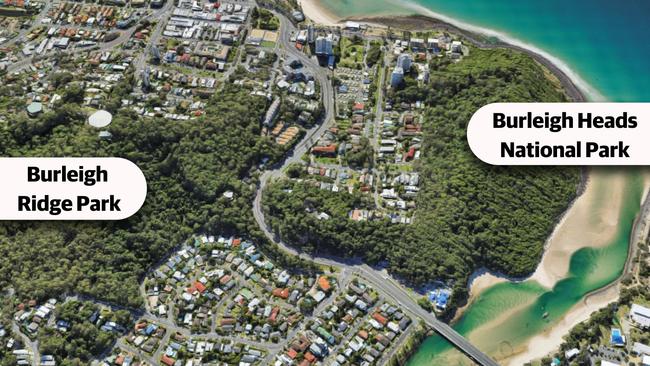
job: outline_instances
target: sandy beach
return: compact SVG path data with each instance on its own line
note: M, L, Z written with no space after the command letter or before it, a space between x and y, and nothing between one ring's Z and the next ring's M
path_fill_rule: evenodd
M620 287L619 285L610 287L606 290L587 297L581 302L575 305L560 321L547 331L532 338L527 343L528 345L517 351L514 356L499 362L512 366L518 366L530 361L541 358L557 349L563 341L562 337L568 333L575 325L588 319L591 314L595 311L602 308L611 303L618 300Z
M522 280L535 280L544 287L552 288L556 282L567 276L571 255L580 248L587 247L600 247L608 244L616 234L621 206L622 197L625 191L625 176L611 171L594 169L590 173L584 192L565 213L559 222L545 245L545 251L541 261L536 270L531 276ZM492 274L483 269L476 272L469 281L469 288L470 296L469 303L485 289L508 279ZM598 227L598 229L585 232L584 227ZM601 191L606 191L604 196Z
M317 24L328 25L337 25L341 20L318 4L318 0L299 0L298 2L302 8L304 15L313 22Z
M531 278L547 288L552 288L558 280L565 278L568 272L571 255L580 248L587 247L602 247L611 242L615 236L619 227L619 218L621 210L622 198L626 189L626 180L625 175L615 171L594 169L590 171L588 181L584 193L578 197L559 223L547 242L546 249L541 262ZM585 228L591 229L585 232Z
M593 168L589 172L587 182L583 192L565 213L546 242L544 255L536 271L528 278L521 280L534 280L546 288L551 288L567 275L572 254L583 247L601 247L610 243L617 233L623 198L626 188L626 174L612 169ZM562 337L576 324L587 319L591 313L619 299L619 283L589 295L576 305L556 324L543 333L535 336L526 342L506 352L511 355L498 361L503 364L518 365L542 357L556 349L562 343ZM450 24L462 30L489 36L494 36L518 49L526 51L546 66L555 74L565 78L564 87L576 85L579 92L573 93L587 95L589 100L596 101L605 99L564 62L542 50L503 33L465 23L411 3L402 3L415 13L434 18ZM470 280L468 306L487 288L510 279L491 274L483 269L476 272ZM316 22L330 25L338 23L342 20L324 10L317 0L300 0L306 16ZM496 329L507 317L495 319L470 333L469 339L480 343L480 339L490 336L490 329ZM382 23L380 18L365 17L362 22L369 24ZM650 174L646 174L644 178L646 193L650 183ZM508 314L524 308L526 304L522 304ZM459 310L458 314L462 314L464 308Z

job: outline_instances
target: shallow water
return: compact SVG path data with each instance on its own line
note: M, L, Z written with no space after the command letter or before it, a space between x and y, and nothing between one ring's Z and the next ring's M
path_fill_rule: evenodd
M646 19L650 11L650 2L643 0L623 0L614 2L606 0L461 0L419 0L413 1L391 0L319 0L332 13L341 17L383 15L411 14L420 6L466 23L494 30L536 47L558 58L609 101L650 101L650 43L646 40L650 34L650 23ZM617 235L609 245L598 249L586 248L579 250L572 255L568 276L549 290L531 281L520 283L502 283L485 290L454 327L461 333L469 337L478 347L499 359L506 357L526 340L546 330L560 319L589 292L615 280L624 268L630 231L639 208L642 191L642 181L639 174L630 173L627 177L629 189L624 196ZM410 361L409 365L460 365L471 364L468 360L439 337L429 337ZM596 199L594 205L608 205L605 199ZM602 195L607 189L606 183L597 188ZM590 220L595 230L599 219Z
M507 358L528 339L547 330L563 317L571 307L578 303L586 294L615 280L621 273L626 259L631 228L635 217L639 210L643 187L643 183L640 174L630 173L627 179L629 188L623 198L618 230L614 239L609 245L601 248L581 248L572 255L568 276L556 284L550 291L532 281L517 283L504 282L491 287L484 291L469 308L454 328L467 337L481 349L497 359ZM470 364L466 358L439 337L435 336L427 339L411 359L409 365L434 365L446 362L450 364ZM604 194L607 187L605 182L598 182L597 192ZM597 206L610 204L604 200L595 199L593 211L597 211Z

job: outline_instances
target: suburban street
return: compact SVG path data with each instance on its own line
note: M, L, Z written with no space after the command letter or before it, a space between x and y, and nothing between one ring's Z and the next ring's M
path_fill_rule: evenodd
M379 292L381 296L400 306L412 319L421 319L430 327L481 365L498 365L493 360L475 347L448 325L436 319L435 315L426 311L418 305L406 288L384 271L368 266L357 259L315 256L297 251L278 237L267 224L262 206L262 196L269 182L282 176L285 169L292 164L303 162L304 157L317 139L333 126L335 113L335 94L331 80L332 73L329 69L321 67L317 61L296 48L289 38L299 30L284 15L274 12L280 21L279 38L276 48L286 59L295 58L301 61L305 70L312 75L320 87L321 100L324 110L320 123L309 129L281 164L263 172L259 182L253 203L253 213L257 224L263 231L266 237L287 253L315 263L337 269L339 285L337 291L342 291L353 276L358 276ZM129 309L135 318L156 323L165 328L166 332L155 352L150 356L126 342L122 336L117 342L117 346L140 357L154 366L158 364L172 335L177 333L187 337L194 337L209 340L220 340L234 342L266 350L266 364L270 364L273 357L283 350L287 345L305 325L293 329L286 338L277 343L255 341L239 337L224 336L214 331L214 325L209 333L194 334L186 328L177 325L171 314L165 317L154 316L146 304L146 312L141 312ZM174 1L167 1L164 7L155 11L146 19L157 23L152 33L147 46L135 60L133 66L137 74L145 69L152 45L157 44L161 36L166 19L170 16ZM133 25L129 29L121 30L117 38L94 49L102 52L113 50L129 40L137 25ZM30 348L33 355L33 365L40 364L38 344L22 334L18 326L13 324L14 332L22 337L26 347ZM377 126L381 121L382 116L383 94L380 86L378 93L373 144L377 144L378 137ZM16 72L30 66L35 58L25 57L7 67L7 72ZM324 311L334 300L335 296L331 296L313 311L316 316ZM33 26L37 26L48 11L43 11L36 19ZM12 42L17 42L30 31L23 30ZM113 308L121 308L99 301L95 301L91 301ZM73 47L59 52L77 52L78 48ZM386 77L382 70L380 80L381 86ZM142 283L141 292L146 301L146 294ZM399 344L405 340L407 336L401 335ZM71 296L68 300L77 299Z
M311 145L313 137L320 136L328 128L333 121L334 111L334 98L332 86L326 75L327 72L304 54L296 49L289 41L291 33L297 31L285 16L276 13L281 22L280 41L283 48L288 54L301 60L305 66L321 84L322 100L326 112L322 123L308 132L303 139L296 146L292 155L285 160L283 164L275 169L266 171L261 177L254 201L253 212L257 223L268 239L275 243L286 252L304 259L321 265L334 267L354 273L366 280L383 294L408 311L411 315L422 319L438 333L481 365L497 365L497 363L473 345L448 325L438 320L433 314L422 309L402 286L388 275L365 264L353 264L348 261L329 258L312 256L306 253L300 253L277 237L270 229L266 223L262 207L262 199L263 191L270 179L280 177L284 169L290 165L301 161L302 155L306 153Z

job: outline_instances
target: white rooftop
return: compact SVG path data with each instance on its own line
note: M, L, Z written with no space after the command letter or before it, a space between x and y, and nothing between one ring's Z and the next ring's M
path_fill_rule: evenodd
M96 112L89 117L89 124L94 127L98 128L102 128L108 126L112 121L112 114L104 110L101 110Z
M630 311L630 316L634 322L639 324L644 327L650 327L650 309L646 307L636 304L632 304Z
M606 360L601 360L601 366L621 366L620 364L611 362Z

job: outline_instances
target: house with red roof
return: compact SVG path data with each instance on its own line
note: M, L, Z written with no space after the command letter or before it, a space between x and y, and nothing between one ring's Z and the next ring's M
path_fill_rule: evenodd
M358 336L363 339L366 340L367 340L369 335L367 331L365 330L361 330L358 332Z
M378 312L375 312L372 316L377 322L384 326L388 323L388 320Z
M407 153L406 153L404 157L404 161L409 161L413 159L415 155L416 150L415 147L411 147Z
M311 363L313 363L316 359L316 357L310 352L306 352L304 356L304 359Z
M331 145L323 146L316 146L312 148L312 154L322 156L332 156L336 154L337 145L335 144L329 144Z
M221 285L225 285L226 284L230 281L231 277L230 275L224 275L219 281Z
M196 281L193 286L196 290L197 291L202 294L203 293L206 291L206 286L202 283L198 281Z
M330 282L326 276L320 276L318 280L318 285L320 289L326 292L330 290L331 288Z
M273 323L275 323L275 322L280 311L280 308L277 306L273 308L269 317L268 318L269 321Z
M174 360L166 355L163 355L161 359L161 362L166 365L169 366L173 366L175 362Z
M272 295L283 299L287 299L289 296L289 292L288 288L280 289L281 288L277 288L272 291Z

